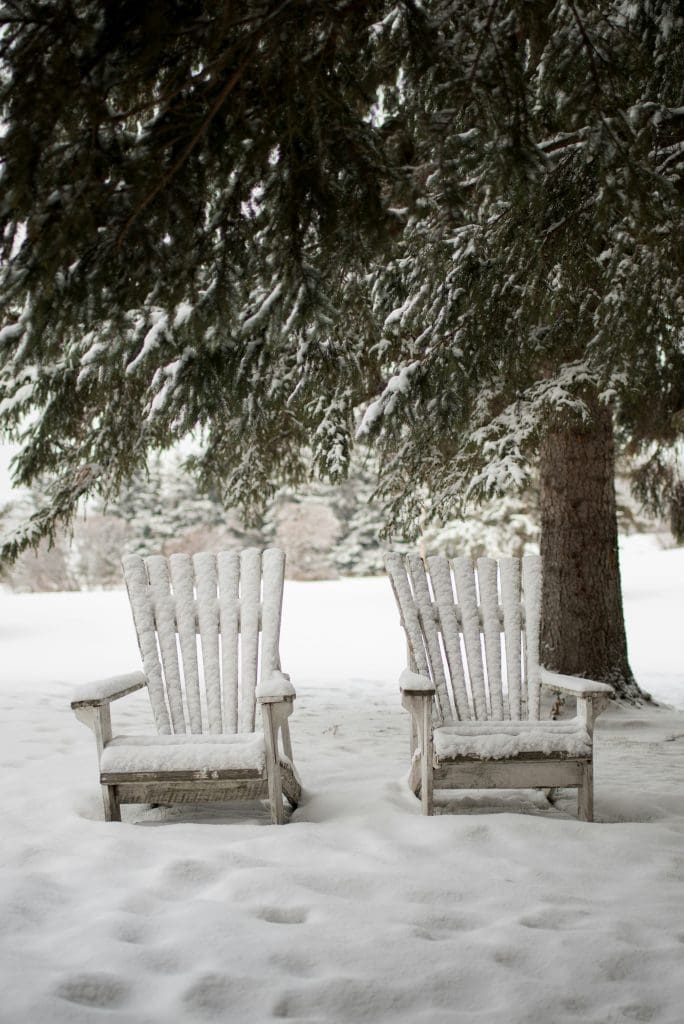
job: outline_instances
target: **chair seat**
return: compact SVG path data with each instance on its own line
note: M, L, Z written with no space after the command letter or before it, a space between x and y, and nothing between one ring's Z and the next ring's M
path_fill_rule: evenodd
M434 752L436 761L443 761L464 758L495 760L507 759L527 754L533 756L587 758L591 757L591 741L585 727L576 720L564 721L467 721L434 729Z
M102 777L149 773L157 777L168 774L190 773L204 777L226 777L226 774L262 777L265 771L265 743L263 732L230 734L125 735L116 737L107 744L103 752L100 765Z

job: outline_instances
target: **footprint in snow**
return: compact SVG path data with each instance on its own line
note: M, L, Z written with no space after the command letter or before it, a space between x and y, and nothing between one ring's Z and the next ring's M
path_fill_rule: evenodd
M146 933L147 929L142 926L142 924L136 921L125 921L117 923L113 930L113 934L116 939L121 942L133 945L143 944L146 939Z
M311 977L315 972L315 965L311 959L305 956L290 952L273 954L269 959L269 962L272 966L280 969L285 973L294 977Z
M173 861L166 866L163 873L162 889L172 898L192 892L215 881L221 873L217 867L202 860L188 858Z
M75 1004L106 1009L115 1008L123 1005L128 999L130 992L128 984L122 979L115 975L101 972L74 975L63 980L56 989L56 995L60 998Z
M454 938L456 934L473 931L481 927L481 921L473 916L460 916L458 917L438 917L428 918L422 926L418 926L414 932L415 937L428 941L438 942Z
M304 908L288 907L264 907L257 911L256 916L261 919L269 923L284 924L297 924L304 923L307 918L307 912Z
M588 911L578 910L570 910L563 908L549 908L520 918L520 924L524 927L532 929L553 930L562 930L567 931L582 927L582 922L588 915Z

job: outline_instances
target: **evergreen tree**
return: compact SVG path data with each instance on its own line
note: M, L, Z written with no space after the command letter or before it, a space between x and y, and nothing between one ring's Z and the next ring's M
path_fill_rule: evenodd
M628 662L619 581L614 473L616 444L639 460L638 483L645 496L677 492L676 463L666 452L684 433L684 180L684 11L679 3L493 3L480 8L482 29L468 38L460 30L471 4L445 4L434 62L419 80L405 79L397 102L412 114L417 197L406 196L404 228L397 255L374 274L374 313L383 326L376 346L385 368L386 386L367 411L362 430L384 450L383 491L399 522L413 523L426 503L443 519L468 501L524 486L532 466L539 467L542 554L545 562L543 645L545 663L561 671L611 681L623 695L639 696ZM475 83L494 83L489 97Z
M10 554L52 530L86 492L111 497L152 451L195 431L203 443L193 467L204 486L218 488L226 503L262 504L282 481L299 482L310 472L335 480L347 471L357 409L367 407L362 430L381 454L381 489L395 523L407 531L428 512L445 520L467 499L523 483L533 461L541 466L542 553L547 553L545 646L553 666L613 680L623 692L634 692L626 656L617 569L612 461L615 442L643 454L642 487L677 490L661 453L683 433L682 167L684 160L682 4L652 0L414 0L209 4L204 0L102 3L88 0L7 0L0 4L0 171L1 414L8 431L26 436L17 464L18 483L49 471L55 478L49 502L5 548Z
M92 0L13 0L0 5L0 109L5 130L0 137L0 316L2 356L0 411L6 428L20 433L27 414L38 410L15 468L19 484L46 470L56 476L50 501L10 550L50 532L86 492L113 498L126 478L144 468L147 453L193 431L202 433L205 452L195 461L199 479L246 504L259 504L282 480L307 476L309 440L314 437L312 459L328 474L345 472L353 403L339 381L355 371L355 353L328 335L337 314L332 301L350 263L368 255L394 219L381 195L392 162L381 131L368 117L380 81L394 73L383 17L392 9L386 2L257 2L217 5L199 0L124 0L111 5Z

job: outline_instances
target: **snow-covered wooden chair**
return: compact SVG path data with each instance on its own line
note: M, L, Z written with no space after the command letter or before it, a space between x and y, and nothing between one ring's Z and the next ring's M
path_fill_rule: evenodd
M388 553L386 561L407 642L408 666L399 679L403 705L410 713L412 758L408 785L421 800L423 814L433 813L433 789L545 789L577 787L579 819L593 821L593 728L595 718L606 706L613 689L607 684L550 672L539 664L542 568L540 557L478 559L476 567L469 558L428 557L425 561L417 554ZM577 716L571 720L540 720L541 689L577 699Z
M80 687L71 705L77 715L95 734L106 820L120 820L120 803L200 803L241 799L269 798L273 823L284 822L283 794L294 808L300 798L300 785L293 763L288 721L296 690L280 667L279 644L285 557L281 550L206 553L124 558L124 572L143 663L143 671ZM112 735L110 702L147 686L157 735Z

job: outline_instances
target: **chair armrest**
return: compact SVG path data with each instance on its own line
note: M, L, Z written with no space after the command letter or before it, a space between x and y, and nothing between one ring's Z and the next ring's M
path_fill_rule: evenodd
M148 684L144 672L138 671L131 673L107 678L85 684L74 689L71 704L72 709L91 707L98 707L108 704L112 701L142 688Z
M293 700L296 696L296 692L294 687L290 680L289 675L278 670L273 670L270 675L260 681L256 689L255 694L259 704L272 703L285 700Z
M409 696L432 696L436 691L434 683L427 677L421 674L416 673L407 668L400 674L399 684L402 694Z
M595 696L610 696L614 694L613 687L608 684L586 679L553 672L541 667L540 672L540 681L542 686L552 690L580 698L587 698Z

